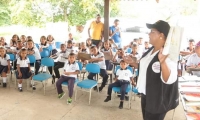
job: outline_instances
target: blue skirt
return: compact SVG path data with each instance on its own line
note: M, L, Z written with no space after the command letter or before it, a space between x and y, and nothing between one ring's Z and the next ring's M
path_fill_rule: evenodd
M8 69L8 66L4 66L0 65L0 74L4 73L3 72L7 73Z
M21 67L20 70L22 74L22 77L19 77L19 74L17 70L16 73L16 78L19 79L27 79L31 77L32 73L31 70L29 73L29 68L27 67Z

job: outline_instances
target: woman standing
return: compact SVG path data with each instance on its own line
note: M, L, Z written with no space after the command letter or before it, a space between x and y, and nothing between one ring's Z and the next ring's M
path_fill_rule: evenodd
M131 65L139 68L138 85L137 83L138 92L141 93L141 103L143 118L145 120L163 120L167 112L177 107L179 103L177 74L177 62L175 62L171 61L168 57L168 55L163 55L162 53L163 49L170 27L168 23L164 21L160 20L159 21L153 24L147 24L147 27L152 31L149 33L150 43L153 47L148 50L142 57L140 61L139 65L135 63Z

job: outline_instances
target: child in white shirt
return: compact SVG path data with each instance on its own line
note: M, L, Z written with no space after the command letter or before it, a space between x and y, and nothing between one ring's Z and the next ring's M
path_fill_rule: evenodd
M127 69L128 64L123 60L122 61L121 59L120 64L121 69L118 69L116 75L116 81L114 83L110 84L108 88L108 93L107 91L108 95L107 98L103 101L106 102L107 102L111 100L111 95L113 86L114 87L120 87L121 91L120 102L119 108L122 109L123 109L123 103L125 96L126 90L128 86L130 83L131 81L133 85L135 85L134 82L133 78L131 77L133 76L130 70Z
M73 92L75 81L77 79L77 75L79 72L79 67L78 63L75 62L76 58L75 60L75 55L74 53L70 53L69 56L68 60L69 61L65 62L64 70L64 74L60 77L56 83L57 90L58 94L58 98L61 99L65 94L63 90L62 89L62 83L64 82L68 82L68 85L69 97L67 101L68 105L69 104L72 102L72 98Z
M49 46L49 45L45 36L41 36L40 41L41 43L39 45L39 51L42 52L43 50L43 48L48 48Z
M17 60L17 65L16 78L19 80L18 85L18 89L21 93L23 91L22 88L22 79L27 79L31 77L32 77L33 74L32 73L30 67L30 62L28 57L27 59L27 50L24 48L22 48L20 52L19 58ZM35 86L33 88L35 91Z
M7 73L10 73L10 59L9 55L6 54L5 49L4 47L0 47L0 72L1 76L3 79L3 87L7 87L7 82L6 84L7 78Z

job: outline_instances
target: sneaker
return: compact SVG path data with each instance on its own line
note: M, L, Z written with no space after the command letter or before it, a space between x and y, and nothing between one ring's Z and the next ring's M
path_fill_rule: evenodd
M65 92L64 92L60 94L58 94L58 98L61 99L62 99L65 94Z
M107 98L103 101L106 102L107 102L111 100L111 96L107 96Z
M99 92L101 92L103 88L104 87L99 87Z
M123 109L123 102L121 100L119 107L119 109Z
M20 87L18 88L19 92L22 92L22 90L23 92L22 87Z
M7 83L3 83L3 87L7 87Z
M53 74L52 79L52 84L56 83L55 82L55 76Z
M72 103L72 99L70 98L68 98L67 103L67 104L71 104Z
M35 90L36 90L36 89L35 85L32 85L32 89Z
M129 101L129 96L125 96L125 100L128 101Z

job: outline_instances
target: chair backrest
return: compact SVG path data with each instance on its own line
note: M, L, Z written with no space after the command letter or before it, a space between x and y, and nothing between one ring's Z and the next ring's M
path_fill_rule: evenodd
M42 58L41 63L43 65L49 67L54 66L54 60L51 58Z
M39 50L39 44L37 43L35 43L36 46Z
M129 69L133 75L133 71L132 67L128 66L127 65L127 69ZM120 66L118 66L120 65L116 66L115 74L119 68L120 70Z
M86 69L88 72L95 73L100 73L100 66L98 64L90 63L86 65Z
M60 42L55 42L56 48L59 49L60 49L60 47L62 43Z
M29 59L30 63L35 63L36 61L35 56L33 55L29 55L27 56Z
M50 44L48 48L50 52L51 51L53 50L53 46L51 45Z
M83 66L81 62L77 62L79 66L79 70L81 71Z
M48 48L43 48L43 50L44 51L40 52L40 54L42 58L49 57L50 56L50 52Z
M127 48L127 53L131 53L132 51L132 49L131 48Z
M10 61L14 61L16 59L14 54L8 54L10 57Z

